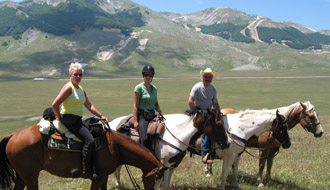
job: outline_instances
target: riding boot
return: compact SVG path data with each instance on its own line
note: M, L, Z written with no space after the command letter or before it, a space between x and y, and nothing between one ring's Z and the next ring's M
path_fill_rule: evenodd
M84 178L93 179L94 177L93 178L94 173L93 168L93 162L92 164L93 159L93 155L95 148L95 144L92 140L92 142L85 143L82 150L82 173L81 177Z

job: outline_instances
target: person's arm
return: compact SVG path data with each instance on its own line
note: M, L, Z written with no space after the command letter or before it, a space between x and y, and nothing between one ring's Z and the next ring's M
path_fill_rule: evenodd
M104 122L109 122L108 118L100 113L97 109L90 101L88 97L86 92L84 90L85 98L86 99L84 104L87 109L96 116L102 118L100 119L104 119L106 121Z
M162 109L161 111L158 101L158 99L155 104L155 108L157 112L161 114L162 113Z
M220 112L220 107L218 103L218 100L216 99L214 100L213 101L213 108L219 110Z
M196 110L196 107L194 101L194 97L190 95L188 99L188 104L190 108L190 109L195 110Z
M61 90L57 96L52 103L52 108L55 115L55 119L58 120L60 120L60 110L59 106L72 94L72 89L70 85L65 85Z
M134 96L133 111L133 117L134 127L137 131L138 127L138 110L140 95L140 93L136 92L134 92Z

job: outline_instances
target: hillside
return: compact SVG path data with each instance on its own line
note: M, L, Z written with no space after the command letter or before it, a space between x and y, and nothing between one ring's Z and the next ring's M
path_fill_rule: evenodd
M77 60L86 65L85 70L92 77L101 77L136 76L143 64L152 63L160 73L179 73L192 70L198 70L207 66L212 67L218 71L243 70L309 69L316 70L330 70L330 40L329 31L314 31L306 26L290 22L275 22L267 18L257 15L248 15L238 10L227 8L211 8L198 12L185 15L170 13L156 12L127 0L33 0L20 3L8 2L0 2L0 78L5 79L13 77L26 78L43 77L54 78L66 76L68 64Z

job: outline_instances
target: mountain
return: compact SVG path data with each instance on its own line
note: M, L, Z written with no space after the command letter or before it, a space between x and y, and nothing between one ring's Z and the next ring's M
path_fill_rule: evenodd
M45 77L54 78L66 76L69 63L78 61L84 64L88 76L99 77L135 76L140 72L141 66L151 62L161 73L178 73L190 70L196 70L209 65L218 71L241 70L311 69L316 70L330 70L330 31L316 31L298 23L288 22L275 22L268 18L257 15L249 15L238 10L224 7L207 9L194 13L183 15L177 13L157 12L128 0L29 0L20 3L10 2L0 2L0 78L4 79L13 77L18 78Z

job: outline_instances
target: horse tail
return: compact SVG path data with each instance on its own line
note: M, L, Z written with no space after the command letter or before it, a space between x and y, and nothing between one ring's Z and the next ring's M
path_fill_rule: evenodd
M11 135L2 139L0 143L0 184L0 189L7 190L13 189L13 183L15 180L16 173L12 167L10 163L6 154L6 148L7 144L10 139L12 135Z

